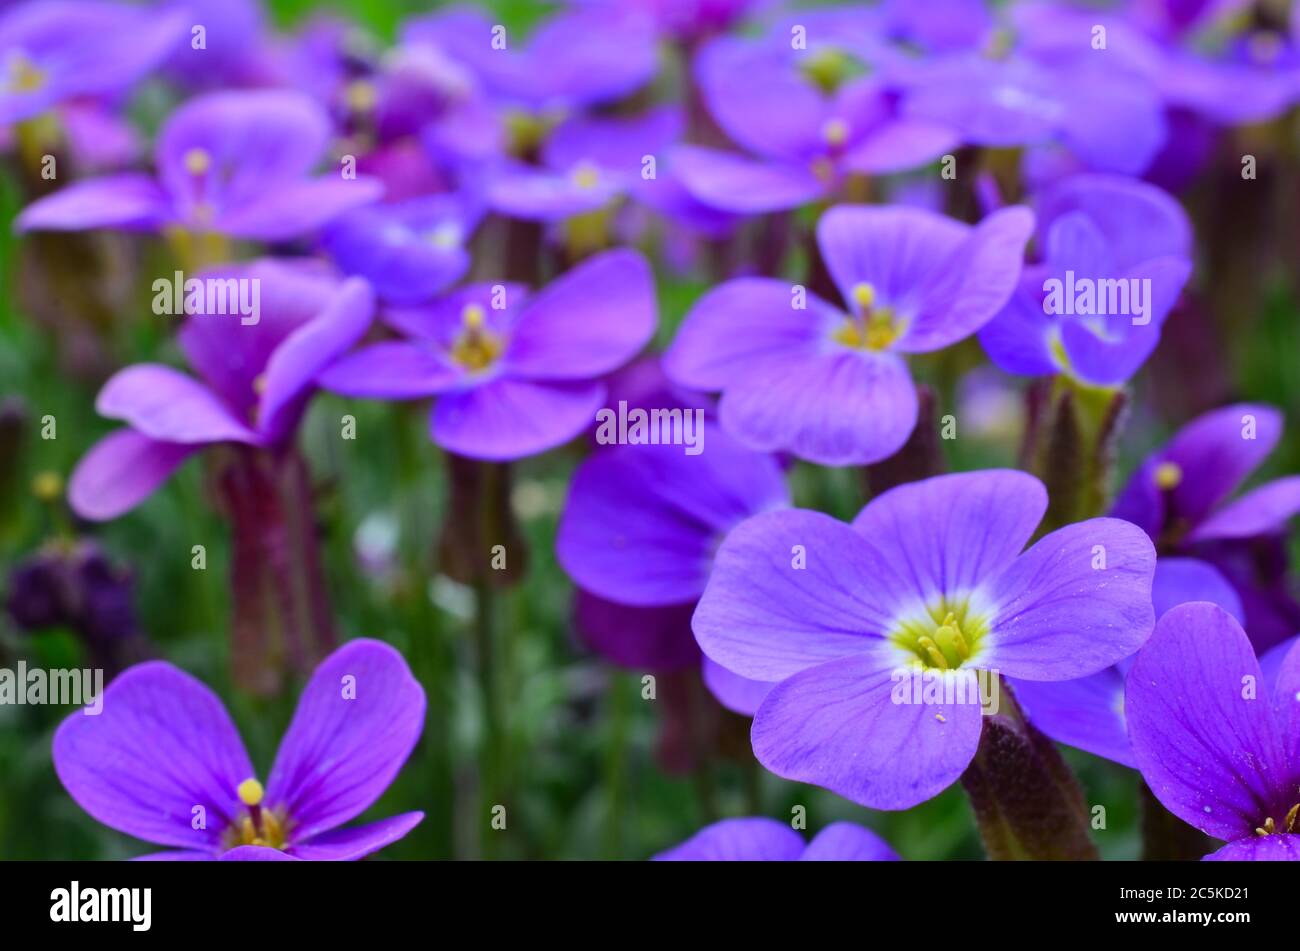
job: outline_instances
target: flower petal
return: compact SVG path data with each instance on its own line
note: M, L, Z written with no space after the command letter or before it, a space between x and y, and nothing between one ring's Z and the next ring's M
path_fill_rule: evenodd
M352 819L372 804L394 779L419 737L424 724L425 696L401 655L388 644L361 638L339 648L319 665L302 694L292 722L281 743L265 790L269 807L284 806L294 823L295 841L304 841Z
M691 632L691 619L696 602L654 607L638 607L614 603L580 589L575 594L574 618L578 634L589 647L613 663L632 670L671 671L697 667L700 662L700 651Z
M1281 834L1260 837L1252 834L1248 837L1231 842L1214 852L1204 857L1204 861L1300 861L1300 834Z
M168 198L152 178L136 173L125 173L75 183L30 204L15 220L14 227L17 232L49 230L60 231L74 231L98 228L111 228L149 230L160 227L173 215Z
M703 660L702 675L705 685L722 706L731 711L746 716L752 717L775 684L771 682L751 680L738 675L705 656Z
M308 840L296 843L290 849L292 856L309 861L350 861L359 859L401 839L423 819L425 813L417 811L387 818L360 826L334 830L317 835Z
M830 824L815 836L801 857L802 861L896 861L900 858L887 843L871 830L850 822L842 821Z
M1205 518L1215 506L1229 495L1271 452L1281 435L1283 424L1282 414L1273 407L1261 404L1236 404L1204 414L1182 428L1158 455L1159 461L1176 463L1182 471L1181 482L1170 492L1171 510L1168 517L1182 517L1195 524Z
M244 845L228 850L217 857L221 861L299 861L298 858L278 849L262 846Z
M322 178L280 184L271 191L252 197L247 204L226 206L212 224L214 230L240 238L261 241L281 241L314 232L343 213L378 201L383 195L383 185L377 179L360 176L352 179Z
M786 779L819 785L866 807L889 810L909 808L938 794L961 776L976 752L982 727L980 702L894 703L895 672L881 656L843 657L803 671L775 685L755 715L751 736L755 755L767 769ZM971 671L952 671L944 677L967 676Z
M796 309L795 284L770 278L741 278L724 283L703 296L690 310L663 359L664 372L678 385L713 392L742 377L755 362L766 357L782 359L799 352L811 353L817 342L830 333L843 315L836 308L812 294L806 295L807 310Z
M362 348L339 359L322 372L316 380L319 386L332 392L355 397L387 399L418 399L449 390L463 377L463 373L427 345L402 341L382 341Z
M937 595L961 595L1009 567L1032 535L1047 507L1047 493L1041 482L1032 475L1013 470L990 470L940 476L895 487L872 500L856 517L852 527L886 557L905 582L906 591L898 594L899 601L932 602Z
M158 364L136 364L119 371L105 383L96 400L96 410L103 416L124 421L145 436L161 442L196 444L229 441L256 444L258 436L234 416L220 399L204 384L172 368Z
M1029 680L1067 680L1091 674L1137 651L1150 635L1155 620L1151 600L1151 587L1156 561L1155 549L1146 534L1128 522L1099 517L1062 528L1042 538L987 587L994 605L992 623L978 657L978 666Z
M1187 541L1193 542L1211 539L1245 538L1283 531L1287 522L1300 512L1300 476L1288 476L1260 486L1214 512L1189 535Z
M792 353L783 359L775 357L752 361L744 376L728 385L719 404L719 415L725 429L751 448L768 452L785 451L809 461L828 466L865 465L890 457L903 446L917 422L917 395L906 364L895 354L841 350L822 353Z
M96 521L112 519L132 509L151 494L190 456L202 447L198 445L157 442L127 427L105 436L84 455L69 479L67 494L69 504L80 517Z
M647 262L638 252L624 249L606 252L586 261L546 287L523 305L502 362L512 375L541 380L585 379L611 372L634 357L654 335L657 315L653 275Z
M604 384L579 382L549 382L498 378L475 388L443 395L438 400L432 413L432 439L444 449L469 458L503 461L538 454L567 442L595 423L595 414L604 402Z
M689 839L675 847L653 856L655 861L796 861L804 851L805 844L801 836L788 825L766 817L723 819L702 829Z
M155 661L128 668L105 689L100 714L72 713L57 730L52 749L56 773L74 800L94 818L111 828L150 842L187 849L214 850L224 829L240 813L237 786L255 774L231 718L217 696L201 682L167 663ZM194 819L202 814L206 825L196 829Z
M1210 563L1193 558L1177 557L1163 557L1158 559L1152 585L1152 601L1157 620L1177 605L1191 601L1207 601L1219 605L1240 623L1244 623L1245 614L1239 595L1228 580Z
M1125 679L1119 666L1111 666L1088 676L1072 680L1051 682L1016 680L1013 685L1015 696L1034 725L1053 740L1133 768L1137 765L1128 737L1124 709Z
M755 160L722 150L682 145L673 150L671 159L674 172L690 194L706 205L724 211L742 214L758 214L794 208L823 197L827 185L810 169L798 164Z
M1173 814L1210 835L1227 840L1253 835L1253 830L1280 807L1284 813L1294 799L1294 785L1290 780L1287 758L1251 644L1238 624L1223 610L1206 602L1178 605L1161 618L1152 637L1135 662L1127 681L1126 704L1130 736L1138 764L1153 793ZM1246 688L1255 684L1259 697Z

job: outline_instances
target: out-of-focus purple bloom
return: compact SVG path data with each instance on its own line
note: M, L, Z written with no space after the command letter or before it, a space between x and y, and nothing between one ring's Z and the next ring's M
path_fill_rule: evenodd
M1157 88L1147 77L1158 61L1158 49L1120 21L1054 4L1012 4L1006 24L996 24L983 40L984 48L953 51L918 66L903 115L955 128L965 142L986 147L1064 147L1092 170L1138 175L1146 169L1162 145L1165 134L1163 103ZM1106 28L1105 48L1095 48L1094 26Z
M327 115L305 95L280 91L215 92L190 101L170 116L159 132L155 154L157 177L132 172L78 182L28 206L16 220L18 230L78 230L101 228L154 231L169 228L266 241L288 239L312 231L344 211L377 200L382 190L377 182L361 177L346 179L340 174L311 178L310 173L324 155L331 131Z
M789 32L778 29L763 39L718 38L703 48L695 64L696 77L709 112L730 138L756 158L695 146L681 146L673 161L686 188L699 200L728 212L755 213L786 209L836 194L850 173L876 174L901 171L933 161L959 144L951 126L901 115L910 68L875 33L862 11L823 11L794 18L808 34L805 49L793 49Z
M1018 288L1005 308L979 331L979 339L992 360L1006 372L1032 376L1063 373L1089 384L1116 385L1128 380L1156 348L1164 321L1191 272L1192 237L1190 222L1180 205L1157 187L1128 178L1080 174L1045 190L1036 203L1040 260L1025 267Z
M1206 413L1180 429L1165 447L1148 457L1132 475L1110 512L1143 528L1163 552L1187 554L1209 560L1227 574L1239 591L1245 608L1245 626L1261 650L1294 633L1300 619L1300 606L1287 590L1284 570L1275 585L1262 588L1241 566L1236 549L1283 535L1288 521L1300 511L1300 476L1286 476L1261 485L1229 502L1229 496L1270 453L1280 437L1283 425L1282 413L1267 405L1237 404Z
M653 335L657 317L653 276L643 256L627 249L593 257L530 298L525 287L515 284L472 284L424 307L390 311L385 319L411 339L378 343L343 358L322 375L321 386L344 395L385 399L414 399L437 396L431 415L431 436L438 446L465 457L503 461L539 453L564 443L595 423L595 413L604 403L606 388L599 378L631 360Z
M524 42L473 8L455 7L406 21L401 36L402 44L433 44L472 69L481 78L488 92L504 103L538 114L561 113L615 100L633 92L650 80L658 64L655 37L648 24L634 18L582 10L558 13L544 21Z
M871 830L849 822L836 822L826 827L809 842L788 825L766 817L724 819L704 828L680 845L654 856L655 861L898 861L899 857L890 846Z
M660 30L684 41L692 41L724 30L744 17L772 4L773 0L569 0L573 6L620 13L632 18L647 17Z
M818 244L829 272L848 307L847 311L782 280L748 277L728 282L705 295L688 315L665 359L665 371L677 384L706 392L723 391L719 414L724 427L744 444L761 451L784 451L826 465L866 464L889 457L902 446L916 424L918 400L902 354L939 350L974 333L1006 304L1019 278L1023 248L1033 227L1033 215L1023 207L1000 210L973 227L924 210L896 207L839 206L824 214L817 228Z
M160 13L133 5L75 0L35 0L8 9L0 19L0 125L29 119L73 98L106 95L127 88L158 65L178 43L186 30L186 17L175 11Z
M675 107L662 107L632 118L574 118L558 126L542 146L540 167L509 160L493 173L484 194L492 209L504 215L529 220L554 221L600 210L627 193L648 194L656 189L660 162L667 164L667 148L681 136L684 120ZM655 178L643 177L647 156L654 161Z
M467 244L483 214L476 202L461 194L441 194L357 209L341 216L328 226L322 239L325 248L343 272L366 278L381 299L400 304L423 302L444 291L467 273L471 262Z
M1085 678L1057 683L1048 683L1018 680L1013 684L1017 699L1035 726L1055 740L1130 767L1137 767L1128 737L1124 705L1125 683L1134 658L1130 657ZM1207 601L1219 605L1240 623L1245 616L1241 601L1233 587L1219 571L1206 562L1191 558L1161 557L1157 563L1152 585L1152 601L1157 620L1174 607L1190 601Z
M170 76L190 88L212 88L218 86L243 86L270 85L277 77L276 58L260 0L166 0L160 6L168 12L182 14L188 40L170 57L165 66ZM202 26L202 47L198 49L194 30Z
M187 458L210 444L233 443L259 447L278 447L291 437L312 392L317 373L362 338L373 319L373 294L363 281L351 279L341 285L329 277L281 262L267 260L206 274L202 280L258 281L261 312L257 323L245 325L239 316L202 312L189 315L178 335L181 348L200 380L161 364L138 364L119 371L103 386L95 405L100 414L129 424L101 440L83 457L69 481L70 506L85 519L113 519L146 498Z
M705 588L714 551L728 531L749 516L790 504L780 467L772 457L739 447L712 422L705 424L700 454L688 455L677 445L625 445L599 450L576 470L557 534L556 547L560 564L580 588L576 614L579 629L592 645L615 662L643 669L670 669L699 664L699 652L690 630L691 611Z
M1141 529L1116 519L1093 519L1053 531L1021 554L1047 506L1041 482L1023 472L997 470L936 477L889 490L868 504L850 526L819 513L797 509L755 516L731 532L721 547L692 626L706 656L742 677L775 684L755 714L751 741L758 760L781 777L821 785L860 804L883 809L906 809L939 793L963 773L977 750L983 721L977 669L1029 680L1062 681L1090 675L1133 653L1149 636L1154 619L1150 600L1155 550ZM925 693L915 681L929 678Z
M1295 753L1300 741L1300 643L1291 647L1277 665L1275 678L1266 677L1246 634L1229 614L1213 604L1199 602L1178 606L1165 615L1132 666L1124 699L1136 763L1152 792L1169 811L1191 825L1228 844L1206 857L1215 860L1300 860L1300 764Z
M72 798L98 821L130 836L175 849L142 857L153 860L265 860L283 858L310 860L356 860L400 839L422 819L423 813L413 812L346 829L337 828L364 812L391 783L422 733L426 697L399 653L379 641L357 639L323 660L304 690L263 789L231 719L218 697L205 685L166 662L150 662L128 669L106 689L100 716L72 713L55 734L52 756L60 779Z

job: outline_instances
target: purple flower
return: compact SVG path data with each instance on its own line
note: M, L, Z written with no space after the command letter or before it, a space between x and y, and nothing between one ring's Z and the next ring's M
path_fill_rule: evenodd
M1206 413L1180 429L1165 447L1149 456L1136 470L1114 504L1111 514L1142 527L1164 552L1185 554L1209 560L1227 575L1241 595L1245 612L1245 626L1259 648L1268 648L1300 627L1300 606L1288 589L1283 555L1278 569L1260 572L1256 557L1244 557L1284 534L1288 521L1300 512L1300 476L1288 476L1265 483L1230 501L1231 494L1270 454L1281 435L1284 419L1279 411L1263 404L1237 404Z
M1129 656L1114 665L1089 676L1075 680L1049 683L1017 680L1013 687L1022 708L1036 726L1054 740L1131 767L1136 765L1128 737L1124 703L1125 683L1134 658ZM1161 557L1157 563L1152 585L1152 602L1157 620L1177 605L1193 601L1207 601L1217 604L1240 622L1244 616L1241 600L1228 580L1210 564L1193 558Z
M826 827L809 842L788 825L765 817L723 819L702 829L680 845L654 856L655 861L897 861L900 857L879 836L870 830L850 822L836 822Z
M175 849L142 857L155 860L356 860L404 837L424 816L417 811L342 830L338 828L370 807L394 779L423 731L425 695L398 652L382 642L362 639L345 645L320 663L307 686L263 788L229 715L218 697L199 681L166 662L149 662L128 669L105 690L101 715L71 714L55 734L52 753L57 774L73 799L98 821L130 836Z
M739 676L775 684L756 712L752 732L753 752L765 767L784 778L818 784L869 808L906 809L939 793L963 773L976 751L983 726L978 669L1030 680L1062 681L1089 675L1134 652L1149 636L1154 619L1151 598L1155 551L1142 530L1117 519L1092 519L1052 532L1021 553L1046 509L1046 492L1038 479L1017 471L993 470L936 477L889 490L868 504L850 526L819 513L792 509L756 516L735 529L722 545L692 626L706 655ZM910 691L918 679L931 686L918 697Z
M907 71L898 53L890 50L875 34L859 10L809 12L796 18L807 33L807 49L793 50L788 30L778 29L765 39L719 38L700 52L694 70L709 113L732 140L753 154L754 158L696 146L682 146L673 159L685 186L699 201L730 212L757 213L785 209L835 195L847 175L896 172L923 165L956 148L958 138L948 125L906 118L901 114Z
M481 79L488 92L503 102L535 114L559 113L614 100L634 92L652 78L658 64L653 30L639 20L597 10L564 12L547 18L525 41L504 31L480 12L470 7L454 7L406 21L402 33L402 44L433 44L473 70Z
M816 231L821 254L847 306L847 311L782 280L749 277L727 282L704 296L691 310L665 358L665 371L678 384L703 391L722 391L720 418L724 427L744 444L761 451L784 451L826 465L866 464L889 457L903 445L917 422L916 394L902 354L939 350L975 332L1007 303L1020 273L1022 252L1033 226L1033 215L1024 208L1003 209L973 227L931 212L905 207L839 206L824 214Z
M187 18L174 10L161 13L126 4L64 0L35 0L10 8L0 19L0 70L4 71L0 91L0 125L27 120L73 98L112 94L131 85L160 63L186 34Z
M1064 373L1089 384L1116 385L1129 379L1157 346L1162 325L1191 272L1192 227L1180 205L1158 188L1135 180L1101 175L1080 175L1047 189L1037 201L1038 238L1041 260L1024 268L1018 289L1005 308L979 331L980 340L992 360L1006 372L1030 376Z
M28 206L15 221L18 230L77 230L100 228L153 231L171 228L264 241L282 240L313 231L341 212L378 199L381 186L366 178L345 179L339 174L310 179L309 172L323 157L330 135L329 119L317 104L302 94L279 91L215 92L187 102L168 118L159 132L155 155L157 178L139 173L126 173L78 182Z
M327 227L321 241L342 272L366 278L381 299L401 304L417 303L429 300L461 279L469 271L470 255L467 245L483 214L476 202L461 194L441 194L360 208L342 215Z
M1300 758L1300 650L1294 645L1282 658L1273 677L1266 677L1245 633L1229 614L1213 604L1198 602L1178 606L1163 617L1132 667L1124 699L1136 763L1152 792L1169 811L1191 825L1228 844L1206 857L1215 860L1300 860Z
M603 209L627 193L652 193L658 180L658 163L667 159L666 148L682 135L683 119L676 107L662 107L632 118L573 118L556 128L541 147L541 167L514 161L505 162L492 175L486 186L485 197L492 209L504 215L527 220L554 221ZM655 179L643 179L644 157L655 158Z
M699 652L690 630L690 614L704 590L714 553L726 533L753 514L790 505L781 467L772 457L740 447L711 423L706 422L699 455L688 455L677 445L625 445L599 450L576 470L556 537L557 560L580 588L577 611L578 628L599 651L618 663L643 669L670 669L699 664Z
M261 310L257 323L245 324L243 317L214 313L192 313L178 333L181 349L201 380L160 364L139 364L121 370L104 385L95 404L100 415L125 421L128 426L105 437L83 457L69 481L69 503L81 517L97 520L113 519L145 499L186 459L206 446L225 443L271 448L281 446L293 435L319 371L364 335L372 320L373 298L365 282L353 279L340 285L329 277L281 262L266 260L206 274L202 279L257 282Z
M607 392L599 377L616 369L638 353L655 331L656 309L653 276L647 263L636 251L620 250L604 253L573 269L532 298L520 284L471 285L425 307L390 311L385 318L411 339L373 344L339 360L320 377L322 387L345 395L386 399L415 399L438 395L431 414L431 436L439 446L458 455L485 460L508 460L539 453L563 443L593 424Z

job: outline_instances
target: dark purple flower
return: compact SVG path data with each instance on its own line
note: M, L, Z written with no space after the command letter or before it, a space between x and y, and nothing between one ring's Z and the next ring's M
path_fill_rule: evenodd
M321 242L343 273L365 277L382 300L402 304L421 303L448 289L468 272L470 264L469 241L483 214L476 202L462 194L440 194L360 208L342 215L327 227Z
M112 94L131 85L159 64L181 40L187 26L187 18L176 11L151 11L134 5L76 0L36 0L9 8L0 19L0 124L5 125L29 119L73 98Z
M1083 175L1072 177L1044 191L1036 203L1038 230L1036 241L1041 260L1025 267L1016 293L998 315L981 328L978 337L992 360L1006 372L1032 376L1062 373L1094 385L1117 385L1129 379L1157 346L1162 325L1191 272L1192 230L1183 208L1158 187L1114 176Z
M275 53L260 0L165 0L160 6L183 16L189 41L182 44L165 64L168 75L189 88L213 88L219 86L252 86L272 84L277 77ZM203 26L202 47L197 49L192 31L195 26Z
M1276 408L1257 404L1237 404L1206 413L1180 429L1165 447L1149 456L1131 477L1114 504L1111 514L1140 526L1157 544L1162 552L1186 554L1210 560L1231 579L1241 595L1245 609L1245 626L1261 650L1294 633L1300 608L1287 590L1284 568L1266 573L1277 580L1264 585L1254 578L1248 551L1284 534L1288 521L1300 511L1300 476L1287 476L1265 483L1230 501L1231 494L1268 456L1282 435L1283 417Z
M321 386L344 395L385 399L416 399L437 395L431 415L432 440L450 452L477 459L508 460L539 453L564 443L595 423L595 414L605 401L605 385L599 378L631 360L652 336L657 319L653 276L644 258L631 250L616 250L593 257L532 297L518 284L472 284L424 307L390 311L385 319L411 339L373 344L341 359L321 376Z
M105 690L101 715L72 714L57 731L52 748L56 772L73 799L99 822L136 838L179 850L142 856L154 860L266 860L279 858L353 861L400 839L424 817L417 811L346 829L338 828L370 807L394 779L420 736L424 723L425 694L398 652L382 642L362 639L347 644L322 661L305 688L263 789L226 708L204 684L166 662L150 662L128 669Z
M695 64L696 79L710 114L731 139L756 157L687 145L675 150L674 163L685 187L700 201L730 212L757 213L790 208L836 194L847 175L896 172L923 165L954 149L959 140L949 125L907 118L901 114L908 71L899 54L885 45L861 11L820 11L794 17L806 32L806 49L793 49L789 30L779 28L763 39L719 38L702 50Z
M1089 676L1075 680L1051 683L1017 680L1013 685L1018 701L1035 726L1055 740L1130 767L1137 767L1128 737L1124 703L1125 682L1134 658L1129 656L1114 665ZM1152 601L1157 620L1174 607L1190 601L1207 601L1219 605L1239 622L1245 617L1241 601L1229 581L1209 563L1190 558L1160 557L1157 563L1152 585Z
M1093 519L1053 531L1021 554L1046 508L1046 491L1037 479L1020 471L994 470L937 477L891 489L868 504L850 526L817 512L790 509L755 516L730 533L721 547L692 626L705 655L741 677L775 684L755 714L751 740L758 760L781 777L821 785L860 804L883 809L905 809L938 794L962 774L977 751L983 720L977 670L1025 679L1058 681L1087 676L1134 652L1149 636L1154 619L1150 598L1155 552L1142 530L1116 519ZM919 698L910 691L918 679L930 686Z
M188 102L171 115L159 131L155 154L157 178L139 173L126 173L77 182L26 207L15 223L18 230L79 230L101 228L152 231L173 228L264 241L282 240L311 232L342 212L378 199L381 189L377 182L361 177L346 179L338 172L315 179L308 176L324 155L330 134L329 119L317 104L302 94L279 91L215 92Z
M261 313L256 323L246 324L241 316L198 313L188 317L178 335L182 351L200 380L161 364L139 364L121 370L104 385L95 404L100 414L129 424L99 441L82 459L69 482L69 503L80 516L97 521L116 517L145 499L187 458L210 444L231 443L257 447L280 447L292 436L321 369L363 337L372 320L373 296L365 282L353 279L340 284L327 276L281 262L266 260L206 274L202 279L258 281Z
M1136 763L1152 792L1171 813L1227 845L1206 857L1215 860L1300 860L1300 759L1300 643L1292 646L1281 660L1273 678L1266 677L1246 635L1229 614L1213 604L1198 602L1179 606L1165 615L1132 666L1124 700Z
M875 832L850 822L836 822L826 827L809 842L790 826L765 817L723 819L704 828L680 845L654 856L655 861L897 861L900 857Z
M931 212L903 207L838 206L824 214L816 230L821 254L848 308L844 310L788 282L762 277L729 281L704 296L689 313L665 359L665 371L677 384L707 392L722 391L719 416L725 429L745 444L760 451L784 451L826 465L866 464L889 457L901 447L917 423L916 393L902 354L935 351L973 334L1007 303L1020 274L1022 249L1033 227L1033 215L1024 208L1003 209L973 227Z

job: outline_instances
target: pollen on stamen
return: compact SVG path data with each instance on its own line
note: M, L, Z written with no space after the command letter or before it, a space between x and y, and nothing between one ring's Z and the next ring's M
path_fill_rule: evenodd
M1183 474L1181 466L1173 462L1162 462L1156 468L1153 476L1156 487L1163 491L1169 491L1177 487L1182 482Z
M238 784L237 795L243 804L251 808L260 805L264 796L264 790L262 784L255 778L249 778Z
M843 146L849 139L849 127L846 121L840 118L831 118L822 126L822 135L825 142L832 147Z
M469 304L464 307L461 315L462 323L467 329L474 330L479 330L484 326L486 319L486 314L482 306L477 304Z
M852 289L852 295L854 303L860 312L869 312L875 303L875 291L873 286L869 283L863 282L855 285Z
M190 149L184 154L183 161L186 171L193 176L199 176L204 174L211 168L211 155L204 149L196 147Z
M599 182L599 173L597 168L593 165L589 163L582 163L575 167L571 174L573 182L579 187L585 189L590 189L595 187Z

